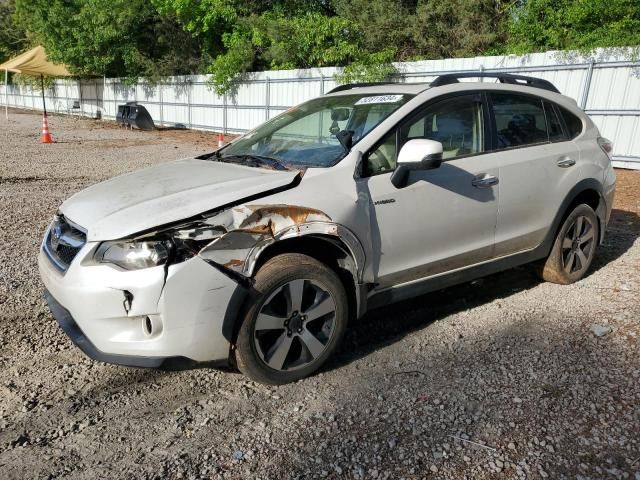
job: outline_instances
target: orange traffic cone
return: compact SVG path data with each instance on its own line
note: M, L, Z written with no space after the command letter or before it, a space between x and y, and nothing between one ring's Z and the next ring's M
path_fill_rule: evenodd
M218 138L218 148L220 148L224 146L224 135L223 133L219 133Z
M50 134L48 124L47 117L46 113L44 114L43 115L43 120L41 138L41 143L54 143L52 135Z

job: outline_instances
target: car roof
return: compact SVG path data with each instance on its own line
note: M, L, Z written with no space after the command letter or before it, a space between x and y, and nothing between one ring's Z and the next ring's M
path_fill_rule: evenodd
M447 88L442 93L449 93L453 91L475 91L479 90L521 93L532 95L555 102L571 110L575 115L585 116L584 112L577 104L575 99L547 89L533 87L526 85L495 82L477 82L465 81L458 83L451 83L439 86L432 86L428 83L389 83L361 86L351 86L347 89L329 92L324 96L338 96L358 94L369 95L409 94L417 97L428 92Z
M436 78L430 83L395 83L391 82L369 83L359 83L340 85L331 90L328 95L356 93L361 94L391 94L395 93L418 94L430 88L460 84L460 79L479 78L483 79L488 78L494 79L502 85L512 87L513 91L518 91L522 86L554 93L560 94L559 90L550 82L540 78L507 73L497 73L481 71L475 72L470 70L469 72L449 73L441 75ZM463 82L466 83L480 83L478 82Z

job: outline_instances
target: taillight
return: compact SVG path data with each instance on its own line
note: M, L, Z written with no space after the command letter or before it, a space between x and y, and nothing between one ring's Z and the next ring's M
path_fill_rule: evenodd
M613 143L609 140L603 137L598 137L597 140L598 144L605 154L610 158L612 157L613 147Z

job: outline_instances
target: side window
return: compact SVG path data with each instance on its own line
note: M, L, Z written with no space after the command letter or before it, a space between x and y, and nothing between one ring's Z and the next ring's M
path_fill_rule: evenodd
M511 148L548 142L547 130L542 100L529 96L507 93L492 93L491 98L496 125L497 141L497 149Z
M464 95L443 100L429 106L420 114L405 122L388 134L368 155L366 169L367 175L373 175L389 172L395 169L398 150L407 141L413 139L429 139L439 141L443 146L443 157L445 161L468 155L484 152L484 138L483 103L474 96Z
M569 138L572 139L576 137L581 133L582 133L583 127L581 119L564 108L560 107L559 109L563 118L569 134Z
M423 114L400 128L400 142L402 146L408 140L417 138L430 139L443 143L443 160L448 160L467 155L481 153L484 149L484 136L482 103L473 96L464 96L451 97L427 108Z
M365 175L371 176L385 173L393 171L395 168L397 155L397 130L395 129L388 133L374 150L370 152L367 158L366 169Z
M567 140L567 138L563 131L560 120L557 115L557 111L551 103L544 101L544 107L548 126L549 142L559 142Z

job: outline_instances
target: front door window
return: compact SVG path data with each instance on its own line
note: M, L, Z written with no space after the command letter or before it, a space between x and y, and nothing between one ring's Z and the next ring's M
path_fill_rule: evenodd
M483 116L483 103L475 96L464 95L450 98L436 103L426 108L424 112L388 134L369 155L367 162L367 174L374 175L394 171L399 150L409 139L428 139L440 142L443 146L443 157L444 161L484 152L485 138Z

